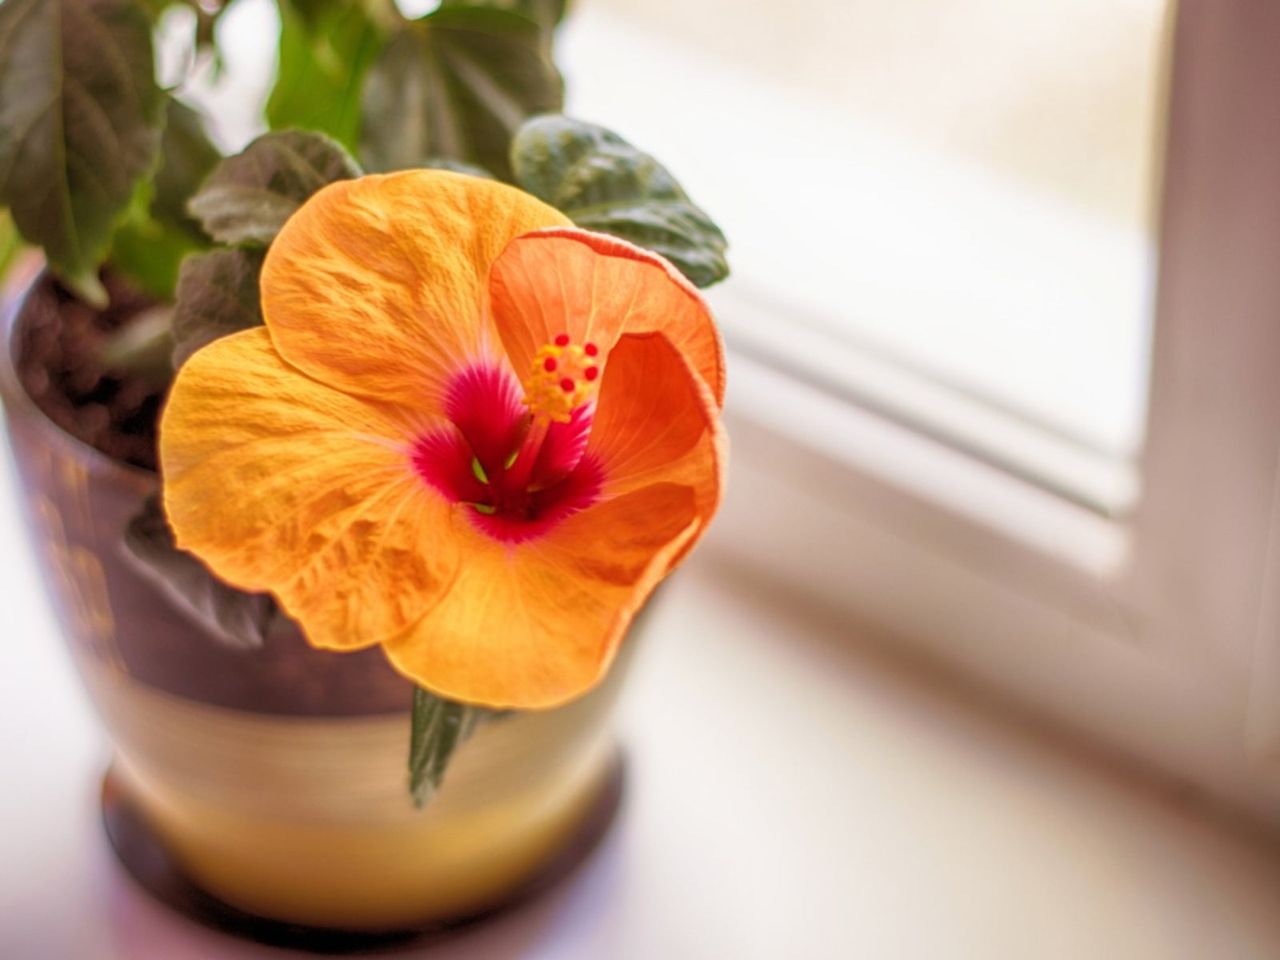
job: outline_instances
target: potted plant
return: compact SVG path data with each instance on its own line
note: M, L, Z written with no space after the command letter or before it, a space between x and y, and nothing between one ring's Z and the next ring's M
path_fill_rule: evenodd
M43 250L44 271L12 271L0 379L27 514L75 662L116 746L103 794L109 834L126 865L161 896L253 931L414 931L480 914L532 887L599 835L618 800L618 767L607 719L630 645L622 640L647 596L701 536L718 503L723 475L723 360L715 327L697 289L725 276L724 237L657 161L605 129L558 115L563 87L550 54L563 3L453 1L416 20L377 0L281 0L281 60L265 114L272 129L227 158L205 136L202 115L154 82L153 33L164 0L6 0L0 11L0 191L13 233ZM216 57L216 23L229 4L191 4L196 57Z

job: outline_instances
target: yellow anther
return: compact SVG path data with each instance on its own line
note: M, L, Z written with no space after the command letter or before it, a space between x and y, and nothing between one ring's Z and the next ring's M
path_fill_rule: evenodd
M533 357L529 375L525 383L525 403L535 416L540 414L555 422L568 422L573 411L589 401L594 394L599 381L599 365L593 349L570 343L550 343L542 346Z

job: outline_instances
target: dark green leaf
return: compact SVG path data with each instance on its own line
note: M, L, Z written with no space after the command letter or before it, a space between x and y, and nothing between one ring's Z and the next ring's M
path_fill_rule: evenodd
M199 348L220 337L262 324L258 286L263 254L259 251L242 248L216 250L191 256L183 262L178 280L173 322L173 367L178 368Z
M161 144L161 162L154 179L154 194L151 206L152 215L164 223L186 228L197 242L203 238L199 225L188 212L187 205L201 184L222 159L222 155L209 139L199 113L178 100L170 98L166 110L166 122Z
M266 107L266 117L272 129L295 128L324 132L354 152L360 133L361 90L366 72L383 44L383 28L371 18L367 4L357 0L332 0L326 3L280 0L281 28L277 78Z
M512 137L523 121L532 114L559 109L563 99L563 82L553 63L541 29L526 16L481 5L453 3L418 21L407 24L394 36L370 70L364 93L364 118L361 140L362 158L371 170L391 170L421 166L430 158L444 158L478 165L509 181L511 177L509 150Z
M10 0L0 5L0 201L7 205L24 237L44 247L50 263L87 301L104 306L107 297L97 278L97 269L107 249L115 224L132 199L138 180L152 168L159 142L164 98L154 81L151 30L145 10L130 0Z
M567 5L566 0L443 0L442 7L464 7L487 6L520 14L535 23L548 35L564 18Z
M124 540L126 556L138 572L160 588L175 607L200 624L221 642L238 649L252 649L261 646L277 614L276 604L269 595L244 593L219 581L195 556L177 548L172 534L157 498L151 497L127 526Z
M579 227L615 235L666 257L697 286L706 287L728 276L725 236L704 211L692 202L671 174L653 158L605 128L557 115L533 118L520 129L512 146L512 161L517 185L567 214Z
M338 143L321 134L298 131L282 131L265 134L254 141L242 152L221 162L188 203L188 210L197 217L208 234L222 243L268 245L285 221L308 197L328 183L357 176L360 171L354 161Z
M170 99L166 112L166 124L162 139L160 165L153 180L140 182L128 212L114 235L110 258L113 266L141 289L159 299L172 300L181 260L190 253L208 248L209 242L197 223L185 210L186 203L204 178L222 157L206 136L198 114L180 102Z
M412 707L409 767L409 787L415 804L420 807L425 805L439 788L455 750L469 738L478 724L493 713L485 709L444 699L420 688L415 688Z

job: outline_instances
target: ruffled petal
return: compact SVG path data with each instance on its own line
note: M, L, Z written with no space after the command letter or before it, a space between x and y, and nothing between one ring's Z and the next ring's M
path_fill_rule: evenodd
M263 267L261 285L263 315L276 347L285 360L316 379L351 395L418 404L431 414L440 411L449 377L463 364L496 351L488 341L487 286L491 264L513 238L536 228L567 223L564 215L523 192L494 181L442 171L417 170L336 182L316 193L287 223L272 243Z
M677 554L700 529L693 490L674 484L657 484L592 507L562 522L551 535L512 549L475 530L461 536L466 562L447 597L404 635L384 645L393 666L420 685L448 698L500 708L552 708L586 692L604 676L630 621Z
M613 350L603 378L586 454L600 463L604 474L603 497L615 497L655 483L671 482L688 486L696 492L698 512L708 521L720 503L728 446L715 403L705 384L667 337L660 333L623 335Z
M724 398L723 348L709 310L695 288L665 260L624 241L574 228L547 228L514 239L493 264L489 283L494 322L515 372L524 377L538 348L566 332L575 344L595 343L606 357L621 334L657 331L665 334L705 381L719 408Z
M215 341L189 359L177 376L161 421L160 448L165 508L180 546L198 555L217 575L241 589L272 592L316 646L350 649L372 645L404 630L441 597L455 576L459 558L448 503L419 479L411 462L411 431L397 410L358 400L300 374L281 359L264 328L256 328Z

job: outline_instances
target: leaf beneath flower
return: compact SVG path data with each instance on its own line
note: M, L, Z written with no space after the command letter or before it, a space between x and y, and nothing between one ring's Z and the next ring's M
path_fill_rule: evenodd
M190 256L183 262L178 281L173 320L173 365L176 370L201 347L223 336L263 323L259 301L258 280L264 256L260 251L241 248L216 250Z
M337 180L353 178L360 174L359 166L337 142L321 134L291 130L265 134L254 141L240 154L223 160L212 172L189 202L188 208L212 238L226 244L268 245L291 214L318 189Z
M176 608L197 622L222 643L237 649L250 649L261 647L278 612L275 602L268 594L249 594L231 587L216 578L195 556L176 547L173 535L156 497L150 497L125 530L125 554L136 571L156 585Z
M723 279L730 273L726 258L727 242L722 232L704 211L693 203L673 176L657 160L603 127L557 115L535 117L521 127L512 145L512 163L517 185L567 214L579 227L620 237L667 258L698 287L707 287Z
M409 786L415 805L422 808L441 786L448 765L456 749L466 742L480 723L496 715L493 711L441 698L421 688L415 688L412 707L409 767Z

